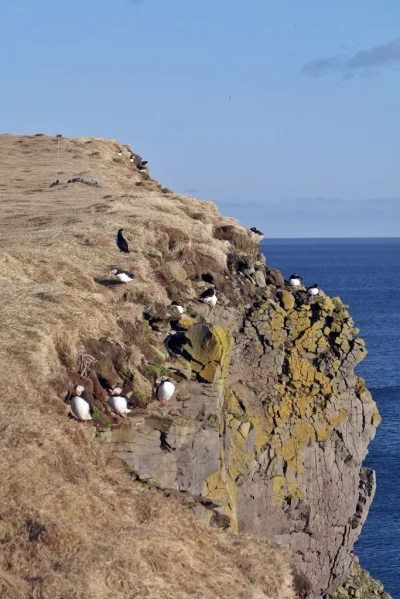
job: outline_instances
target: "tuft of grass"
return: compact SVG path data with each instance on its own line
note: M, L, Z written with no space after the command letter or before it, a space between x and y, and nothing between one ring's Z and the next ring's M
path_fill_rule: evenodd
M148 374L154 376L158 377L163 376L169 376L170 372L168 368L161 364L149 364L146 368Z
M140 405L144 407L145 406L149 403L150 397L144 393L140 391L136 391L135 393L135 397L137 398L140 403Z
M256 582L256 578L254 577L249 577L249 581L251 584L255 584Z
M93 416L94 420L97 420L100 426L104 428L111 428L111 422L108 416L104 414L95 406L93 406Z

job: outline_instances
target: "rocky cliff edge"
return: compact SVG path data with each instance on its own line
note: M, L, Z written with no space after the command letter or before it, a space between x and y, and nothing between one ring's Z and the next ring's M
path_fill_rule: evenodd
M352 549L366 517L375 490L375 473L361 466L380 419L375 402L354 369L366 354L365 346L342 300L321 294L310 300L301 288L294 290L261 254L257 236L220 215L212 204L173 194L131 166L129 148L108 140L61 140L50 136L24 137L2 136L1 142L17 168L4 170L2 195L4 232L0 273L5 282L3 320L12 334L2 336L5 378L24 394L24 400L3 396L5 426L11 421L37 431L46 426L57 426L57 435L34 442L36 458L47 450L57 456L63 485L70 474L63 472L66 460L85 462L93 480L95 465L101 462L102 493L116 494L115 482L110 482L107 460L119 457L138 482L130 493L157 493L157 500L179 507L183 524L189 507L198 519L227 531L208 534L249 534L263 542L276 542L291 554L292 572L273 587L260 583L260 562L255 576L251 559L243 596L239 581L234 595L227 589L220 597L290 597L291 575L298 597L318 598L333 592L346 580L352 560ZM62 399L72 384L83 383L95 409L95 425L90 434L76 431L80 425L65 420ZM121 381L135 406L126 420L113 415L107 404L107 388ZM166 408L154 401L154 378L165 373L175 381L177 392ZM133 269L138 279L128 286L114 284L107 273L111 265ZM121 256L114 245L113 234L122 225L125 229L132 255ZM211 285L217 289L219 302L213 310L197 300L202 291ZM167 341L178 334L183 348L180 356L168 352ZM65 182L74 176L97 182L97 186ZM2 564L11 585L16 574L10 565ZM19 510L27 513L37 511L37 499ZM182 316L170 305L174 299L186 308ZM38 524L37 541L47 529L48 524ZM186 597L181 584L170 597ZM82 494L93 503L94 486ZM196 597L216 596L210 587ZM6 448L16 442L14 436L3 440ZM62 181L54 188L48 186L56 176ZM99 586L97 597L108 596ZM44 502L44 514L53 504ZM14 488L13 497L24 503ZM272 574L265 561L265 575Z

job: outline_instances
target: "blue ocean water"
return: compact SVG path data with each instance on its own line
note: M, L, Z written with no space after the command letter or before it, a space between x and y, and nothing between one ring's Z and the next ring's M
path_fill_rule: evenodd
M365 465L374 469L377 476L377 491L367 520L355 549L362 566L385 585L385 590L396 599L400 599L400 511L397 500L400 495L400 470L397 463L400 453L400 238L385 239L342 239L266 240L262 242L262 250L269 266L280 269L287 279L292 272L300 273L305 284L317 283L327 294L340 297L346 303L362 338L366 341L368 352L366 359L358 366L356 372L365 379L382 416L382 421L375 438L370 445Z

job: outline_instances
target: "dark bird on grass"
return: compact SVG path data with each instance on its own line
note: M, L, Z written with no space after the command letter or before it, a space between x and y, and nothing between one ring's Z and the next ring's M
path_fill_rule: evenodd
M118 280L122 283L127 283L133 281L134 277L136 276L131 273L117 268L113 268L109 271L116 276Z
M264 236L264 233L257 229L258 228L253 227L249 229L251 230L250 231L255 234L259 236Z
M60 182L57 178L57 180L51 184L50 185L49 187L52 188L57 186L61 183Z
M216 290L213 288L209 288L203 292L200 296L200 301L207 304L211 305L213 307L215 306L218 300L217 299Z
M123 235L123 233L124 229L120 228L118 232L116 239L116 244L120 251L126 253L130 253L129 250L128 244L126 240Z
M137 166L137 167L139 171L143 171L147 169L148 167L148 161L141 161Z

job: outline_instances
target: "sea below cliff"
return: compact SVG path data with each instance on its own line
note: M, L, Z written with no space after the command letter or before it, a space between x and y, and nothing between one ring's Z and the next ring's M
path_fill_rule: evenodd
M400 453L400 335L400 301L398 272L400 272L400 238L382 239L278 239L264 240L262 247L268 263L281 270L286 278L294 271L302 275L306 284L317 282L324 291L333 296L337 295L349 306L356 325L367 344L368 356L357 368L357 374L364 378L376 401L383 419L375 439L370 446L365 465L376 470L377 480L377 490L370 512L355 550L362 566L385 585L385 590L396 599L400 599L400 514L397 499L400 493L400 478L398 474L398 457Z

